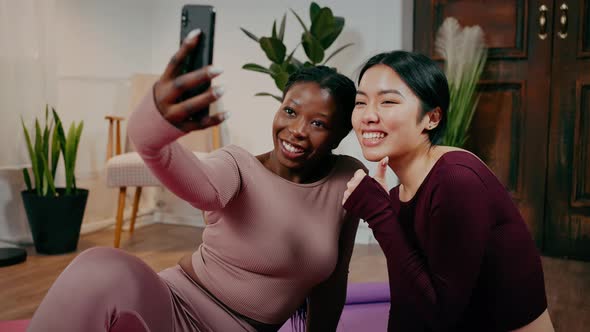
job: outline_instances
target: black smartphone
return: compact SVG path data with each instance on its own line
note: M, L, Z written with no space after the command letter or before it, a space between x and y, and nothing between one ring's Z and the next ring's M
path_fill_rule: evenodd
M182 66L182 74L187 73L212 64L214 39L215 19L215 11L212 6L204 5L191 5L182 6L181 19L180 44L182 44L187 35L193 30L200 29L201 31L198 44L186 58ZM210 88L210 83L208 82L187 91L180 97L180 101L185 100L202 93ZM190 118L197 121L209 115L209 109L208 108L194 115Z

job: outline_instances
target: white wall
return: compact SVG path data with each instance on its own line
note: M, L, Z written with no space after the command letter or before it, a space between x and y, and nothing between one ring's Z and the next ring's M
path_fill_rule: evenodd
M102 173L105 160L107 128L103 115L112 114L125 115L128 111L126 106L130 75L137 72L158 74L162 71L170 57L176 51L179 41L180 9L187 0L57 0L57 65L58 97L57 108L65 122L84 120L85 126L80 148L77 173L80 183L91 191L85 223L94 222L114 217L115 192L105 188ZM225 69L225 73L213 83L225 86L227 92L216 107L232 112L232 117L226 124L230 142L241 146L257 155L272 148L270 128L278 103L272 99L252 96L258 91L277 92L274 83L267 75L242 70L241 66L248 62L269 64L261 49L238 29L243 27L260 36L269 34L273 19L279 19L287 12L286 44L289 51L300 39L301 27L288 9L293 7L307 22L309 1L264 0L246 1L213 0L206 2L216 7L217 17L215 41L214 64ZM412 0L372 0L358 1L328 0L319 4L331 7L335 14L346 18L345 29L332 49L353 41L354 46L339 54L329 63L354 79L361 63L376 52L411 47ZM341 145L338 151L362 159L355 137L348 137ZM165 206L179 204L172 195L164 195L159 204ZM185 206L181 213L199 214ZM305 58L303 51L298 50L298 58Z
M112 223L115 210L117 190L106 188L103 171L106 159L107 123L103 116L111 114L126 116L128 109L129 77L134 73L148 71L152 62L150 33L149 29L153 7L151 1L135 0L118 1L114 0L99 1L93 0L57 0L57 64L58 98L57 109L67 126L72 121L83 120L85 124L79 150L77 166L78 186L90 189L90 194L85 215L84 223ZM153 208L150 197L149 189L142 202L143 210ZM128 197L130 202L133 192L129 190Z

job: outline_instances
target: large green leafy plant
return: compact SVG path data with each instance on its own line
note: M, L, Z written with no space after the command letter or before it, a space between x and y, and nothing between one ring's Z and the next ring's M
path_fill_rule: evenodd
M286 14L284 14L278 29L276 19L273 24L270 36L258 37L244 28L240 28L247 36L259 44L271 64L266 67L258 64L248 63L243 66L244 69L270 75L281 94L284 89L290 74L302 67L314 66L320 64L325 64L337 54L354 43L350 43L342 46L326 57L326 51L335 41L343 30L345 19L334 15L331 9L327 7L320 7L317 3L312 2L309 9L311 25L308 27L297 13L291 9L293 14L299 22L303 29L300 42L288 53L284 41L284 36L286 21ZM303 46L304 52L308 59L303 62L293 56L299 46ZM270 96L280 101L281 97L275 94L267 92L259 92L256 96Z
M60 154L63 155L63 159L65 170L65 195L76 194L75 167L78 147L83 127L83 121L77 124L74 121L70 126L66 135L61 121L56 111L52 107L52 119L49 119L49 109L46 105L45 114L45 123L41 126L38 119L35 119L35 124L31 131L35 133L34 137L31 136L23 120L21 120L31 164L33 174L34 186L27 169L23 169L23 173L27 189L41 196L59 196L57 189L56 191L55 178Z
M435 43L436 52L445 59L445 73L448 79L450 94L450 103L448 111L447 130L443 139L443 145L463 147L468 138L468 133L479 98L476 89L487 59L487 49L484 42L484 35L482 29L478 26L461 28L457 20L449 16L443 23L438 31Z

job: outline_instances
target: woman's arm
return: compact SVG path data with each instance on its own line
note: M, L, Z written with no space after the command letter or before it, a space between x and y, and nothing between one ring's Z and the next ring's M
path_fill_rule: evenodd
M210 115L201 113L224 93L222 88L211 88L202 93L184 100L178 100L185 92L220 75L222 71L211 66L183 74L181 68L185 58L199 42L200 30L196 29L190 32L178 50L172 57L162 75L131 116L128 125L128 134L142 158L158 179L170 190L194 206L203 210L213 210L220 209L236 195L241 185L237 164L230 154L221 150L203 162L175 141L180 137L191 131L204 129L217 125L226 119L226 113Z
M338 261L334 271L328 279L314 288L309 296L307 326L307 331L311 332L320 331L336 331L343 308L345 303L348 277L348 271L359 221L357 217L347 214L341 232L339 240L339 252Z
M130 117L128 125L128 134L137 151L155 176L170 190L178 196L201 210L213 210L220 209L232 199L240 189L241 184L237 163L227 151L219 150L206 159L200 160L191 152L175 141L186 133L169 123L156 108L152 91L150 91Z
M395 303L401 303L412 308L392 308L391 313L393 326L399 329L409 328L418 319L434 331L443 331L453 327L461 317L468 303L479 273L482 259L492 223L492 215L485 185L474 171L462 166L457 166L450 172L445 173L432 193L427 232L424 236L427 242L423 251L408 239L397 221L397 216L382 188L373 180L366 176L346 203L345 208L350 212L360 216L369 223L386 256L391 280L396 282L395 288L403 290L404 298ZM408 319L407 315L414 316L414 320Z

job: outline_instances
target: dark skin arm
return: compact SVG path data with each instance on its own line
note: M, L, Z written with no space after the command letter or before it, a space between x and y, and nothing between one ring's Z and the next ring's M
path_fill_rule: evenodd
M337 326L345 303L348 277L348 269L354 245L354 241L359 221L358 218L347 216L341 231L339 242L339 255L337 264L335 269L331 276L313 289L309 297L307 313L308 315L306 324L308 332L325 331L336 331Z

